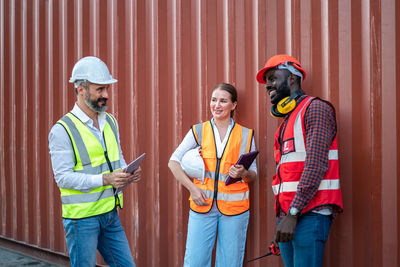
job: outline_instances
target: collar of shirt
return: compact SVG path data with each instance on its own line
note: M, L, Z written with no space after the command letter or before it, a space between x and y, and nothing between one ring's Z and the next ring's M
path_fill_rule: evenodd
M73 114L79 119L86 125L92 129L96 129L98 132L98 129L93 125L93 121L85 112L81 110L79 106L78 106L76 102L71 112ZM104 129L106 122L106 116L105 112L101 112L99 113L98 114L98 119L100 131L102 133Z
M214 132L215 141L217 152L217 157L220 158L222 157L222 154L227 143L228 138L231 130L232 130L234 123L233 119L231 117L230 120L230 124L225 135L224 140L221 141L221 140L218 129L217 128L214 121L214 117L213 119L212 117L211 122Z

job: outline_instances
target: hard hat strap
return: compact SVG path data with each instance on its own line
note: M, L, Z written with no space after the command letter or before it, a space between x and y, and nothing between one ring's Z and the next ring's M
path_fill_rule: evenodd
M302 83L303 78L303 74L294 66L292 65L295 63L291 62L286 62L277 66L278 69L286 69L293 74L300 77Z

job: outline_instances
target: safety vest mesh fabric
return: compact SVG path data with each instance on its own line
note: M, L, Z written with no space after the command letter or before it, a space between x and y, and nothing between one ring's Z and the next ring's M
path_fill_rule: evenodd
M118 134L115 122L111 115L106 112L106 123L103 132L103 136L106 147L106 152L104 150L101 144L98 140L84 123L71 113L66 113L57 123L61 124L66 130L70 138L75 156L75 164L74 171L92 175L110 173L110 167L114 170L120 169L120 164L118 140ZM60 188L62 207L62 215L64 218L75 219L85 218L105 213L114 209L116 205L123 207L123 199L122 192L115 197L112 186L102 186L85 193L78 190ZM109 162L107 162L106 153L107 155Z
M210 120L206 122L197 124L192 126L192 131L197 142L201 147L201 152L205 165L205 177L203 183L195 178L193 182L196 186L203 190L206 195L208 206L197 206L190 196L190 208L199 213L205 213L210 212L214 198L217 202L217 206L220 212L225 215L237 215L249 210L249 188L247 183L243 180L226 186L225 183L229 175L229 168L236 163L240 155L250 152L252 139L254 131L235 123L231 131L221 159L217 159L217 155L215 141L215 137Z
M272 187L275 197L275 211L278 215L280 207L286 214L296 193L299 182L305 165L306 153L305 141L306 139L304 119L307 108L315 98L308 96L301 101L293 112L289 116L288 120L284 128L284 120L276 131L274 148L275 156L275 160L277 164L276 173L273 178ZM322 205L336 205L340 212L343 207L339 176L339 166L338 157L337 138L335 137L330 147L328 156L329 164L328 169L321 182L317 192L305 208L300 212L304 213Z

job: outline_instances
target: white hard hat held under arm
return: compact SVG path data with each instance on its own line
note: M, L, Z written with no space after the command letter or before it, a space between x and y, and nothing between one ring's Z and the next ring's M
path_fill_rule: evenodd
M103 85L115 83L118 81L112 77L107 66L103 61L96 57L89 56L80 59L74 66L72 71L72 75L69 81L71 83L73 83L80 80L84 80L94 84L101 84Z
M181 166L183 170L189 177L198 179L202 181L202 183L204 182L205 168L204 162L202 156L201 158L200 151L199 152L200 147L197 147L186 152L181 161Z

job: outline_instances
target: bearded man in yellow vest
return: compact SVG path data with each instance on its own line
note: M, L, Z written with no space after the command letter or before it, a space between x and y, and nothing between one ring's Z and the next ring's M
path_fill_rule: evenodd
M106 263L110 266L135 266L131 251L122 225L117 212L117 206L123 207L122 192L116 193L116 189L120 188L131 182L137 182L141 176L140 168L132 174L123 172L126 164L121 151L118 125L116 119L110 114L105 112L107 108L108 91L113 83L118 82L110 74L109 70L105 63L96 57L86 57L79 60L73 68L70 82L74 83L77 100L73 109L62 117L52 128L49 134L49 148L55 180L60 189L61 195L63 224L66 234L66 240L70 258L71 266L96 266L96 253L98 249Z

